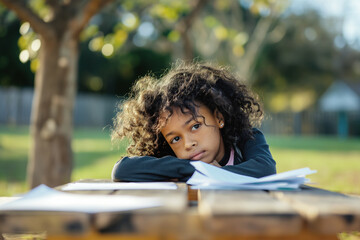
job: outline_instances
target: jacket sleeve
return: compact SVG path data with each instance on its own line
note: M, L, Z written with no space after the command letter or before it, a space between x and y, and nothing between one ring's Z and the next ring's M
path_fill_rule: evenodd
M125 157L117 162L113 168L112 173L112 181L132 181L136 182L143 181L169 181L172 179L177 179L183 182L187 181L192 175L196 169L190 164L190 160L181 159L171 156L167 156L160 158L153 157L147 156L138 156L134 157Z
M249 140L246 142L241 150L243 157L243 161L239 164L231 166L225 166L221 168L236 173L249 176L258 178L277 173L276 172L276 163L271 155L269 147L266 141L264 136L260 130L253 128L254 139Z
M173 156L167 156L159 158L148 156L137 156L135 157L125 157L116 163L112 171L112 181L119 181L169 181L172 179L178 179L179 181L186 182L191 177L195 170L195 168L190 164L191 160L179 159ZM241 151L243 155L243 161L239 164L231 166L224 166L223 169L240 174L259 178L276 173L275 162L272 157L264 136L259 130L254 129L254 139L247 141Z

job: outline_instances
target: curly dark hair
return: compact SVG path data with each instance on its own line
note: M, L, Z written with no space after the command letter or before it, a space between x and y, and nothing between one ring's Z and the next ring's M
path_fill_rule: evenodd
M225 146L232 146L232 144L242 144L250 138L252 138L252 132L251 128L261 122L263 116L263 112L260 104L256 97L247 87L247 86L225 68L221 67L216 67L206 64L195 63L190 65L182 64L175 66L159 80L153 77L149 76L139 79L133 87L129 98L119 104L119 110L114 120L114 127L112 131L112 140L121 139L125 138L131 140L126 152L131 155L160 157L168 155L175 155L166 141L160 131L161 127L160 115L165 112L170 113L166 116L170 117L174 108L178 108L183 112L190 112L195 120L199 116L197 111L198 107L197 103L201 103L208 107L213 113L216 110L222 114L225 122L225 127L220 130L222 134Z

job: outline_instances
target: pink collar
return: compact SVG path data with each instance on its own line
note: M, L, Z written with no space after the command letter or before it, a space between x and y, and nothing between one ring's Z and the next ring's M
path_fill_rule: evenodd
M235 149L231 148L230 156L228 161L226 165L226 166L230 165L234 165L234 150Z

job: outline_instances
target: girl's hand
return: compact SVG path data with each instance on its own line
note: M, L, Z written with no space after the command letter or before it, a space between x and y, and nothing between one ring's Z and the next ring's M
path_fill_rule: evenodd
M210 163L210 164L217 167L221 167L221 165L215 160Z

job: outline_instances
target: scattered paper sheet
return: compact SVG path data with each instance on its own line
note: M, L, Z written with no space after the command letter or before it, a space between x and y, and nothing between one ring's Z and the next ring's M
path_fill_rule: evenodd
M145 208L156 207L163 205L159 198L118 195L98 195L66 193L55 190L45 185L40 185L18 199L4 204L0 205L0 211L54 211L77 212L93 213L106 212L112 212L127 211Z
M317 171L307 168L303 168L259 178L255 178L233 173L200 161L195 161L190 163L195 167L196 170L192 176L187 182L187 184L192 185L192 188L209 189L254 189L271 190L298 189L300 185L310 181L304 177Z
M119 182L97 183L91 183L80 182L76 183L70 183L61 188L61 190L67 191L84 190L144 190L148 189L155 190L175 190L177 189L177 185L173 182Z

